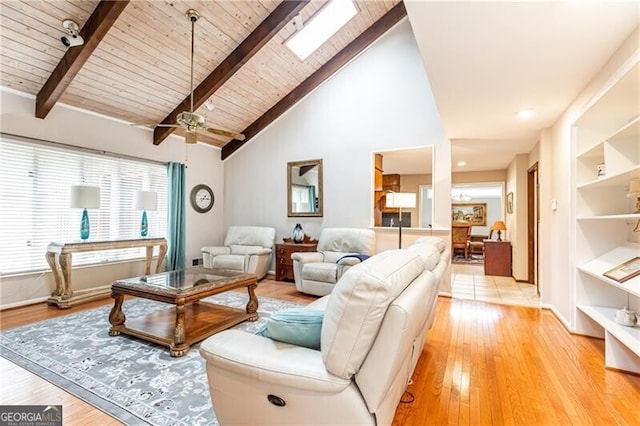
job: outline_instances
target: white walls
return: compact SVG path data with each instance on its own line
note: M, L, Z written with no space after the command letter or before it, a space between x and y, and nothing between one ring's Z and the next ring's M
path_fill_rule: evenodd
M385 149L434 145L435 227L448 229L450 225L450 147L443 130L411 28L405 19L339 72L300 102L225 162L225 227L235 224L269 225L277 228L277 241L289 236L295 224L300 222L308 235L317 238L323 227L370 227L373 222L373 152ZM306 160L322 158L324 171L324 218L287 218L286 183L287 162ZM394 249L398 237L390 245Z
M508 231L509 239L512 245L512 275L516 280L523 281L527 281L528 277L528 242L527 219L527 181L528 155L524 154L517 154L507 170L507 178L506 193L514 192L513 207L513 214L506 214L506 207L505 210L505 223Z
M549 131L543 132L540 142L541 217L542 222L541 235L541 283L543 290L543 303L550 305L561 319L571 328L575 327L574 296L574 282L573 269L575 248L572 244L573 239L572 204L571 189L573 185L572 164L573 153L571 135L571 126L576 119L589 103L589 100L598 94L618 69L634 55L640 55L640 30L637 28L604 65L601 70L573 102ZM551 200L557 200L557 210L551 210Z
M63 106L55 106L45 120L34 118L34 100L32 96L20 95L14 92L3 90L0 94L1 100L0 130L5 133L100 150L162 162L185 162L185 144L182 138L173 136L164 141L160 146L152 145L152 131ZM218 149L201 144L189 147L187 168L187 193L194 184L205 183L212 187L216 195L216 203L210 213L198 214L187 205L186 225L187 229L186 247L187 264L191 264L191 258L200 258L200 246L221 242L222 234L223 167ZM2 278L2 288L0 294L0 308L48 296L55 286L50 273L45 273ZM115 279L144 273L144 262L131 263L117 266L84 268L73 273L74 288L84 288L107 284Z
M433 97L409 23L406 18L368 49L223 163L219 159L219 151L202 145L190 147L187 175L187 193L195 184L206 183L212 187L217 198L212 212L200 215L187 207L187 263L199 256L201 245L221 244L227 226L234 224L269 225L277 228L277 241L290 235L295 223L301 222L307 234L317 237L324 226L368 227L372 226L373 178L373 151L430 145L434 146L434 229L450 229L450 146L443 130ZM34 119L34 101L8 92L2 92L2 132L163 161L185 161L185 144L180 138L173 138L156 147L149 131L57 105L45 120ZM324 218L287 218L286 185L287 162L322 158L324 170ZM46 297L54 287L48 271L43 276L3 277L0 307ZM91 268L88 273L74 270L74 282L79 288L110 283L120 273L129 277L143 266L132 266ZM378 250L396 248L397 236L395 230L379 230ZM403 231L403 245L410 244L418 235Z

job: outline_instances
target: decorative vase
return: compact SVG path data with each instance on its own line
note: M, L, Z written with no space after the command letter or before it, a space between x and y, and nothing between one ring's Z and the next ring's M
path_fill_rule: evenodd
M90 232L90 226L88 212L86 208L84 208L82 213L81 222L80 232L81 240L86 240L89 238Z
M304 237L304 232L302 227L299 223L295 225L295 226L292 233L292 240L296 243L300 243L303 241Z

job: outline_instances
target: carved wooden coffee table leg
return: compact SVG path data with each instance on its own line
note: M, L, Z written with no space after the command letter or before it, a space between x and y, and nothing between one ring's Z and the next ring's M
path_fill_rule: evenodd
M257 286L256 284L252 284L247 286L249 296L249 300L246 306L246 312L249 314L255 314L250 317L247 320L252 322L258 320L258 315L257 311L258 307L258 300L256 296L254 291Z
M170 346L170 355L173 357L180 357L185 355L188 351L190 347L189 345L185 343L185 307L184 300L176 304L175 310L176 314L174 334L174 339Z
M126 318L122 310L122 306L124 298L124 294L112 293L112 298L114 298L114 305L111 311L109 316L109 320L112 326L109 331L109 335L114 336L120 335L120 330L117 329L124 324Z

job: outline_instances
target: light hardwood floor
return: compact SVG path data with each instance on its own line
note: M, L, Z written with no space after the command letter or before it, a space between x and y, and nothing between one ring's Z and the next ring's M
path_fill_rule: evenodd
M605 369L603 365L604 341L569 334L550 311L446 298L439 298L435 323L428 335L426 346L409 389L415 398L415 402L399 405L393 425L459 424L463 425L496 424L538 425L543 424L619 424L640 425L640 377ZM0 405L27 404L63 404L64 425L115 425L120 423L80 400L0 357L1 380ZM0 328L5 329L111 303L109 298L62 311L42 304L0 312ZM293 285L266 279L259 283L257 295L305 303L315 298L298 293Z

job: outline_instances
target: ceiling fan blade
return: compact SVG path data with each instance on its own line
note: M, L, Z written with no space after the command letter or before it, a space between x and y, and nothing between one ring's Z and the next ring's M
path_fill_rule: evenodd
M186 131L185 136L185 142L188 144L193 144L197 143L197 132L195 131Z
M207 127L206 130L208 132L219 135L228 137L242 141L245 139L245 136L242 134L224 130L220 129L212 128Z
M167 124L149 123L130 123L131 126L138 127L181 127L177 124Z

